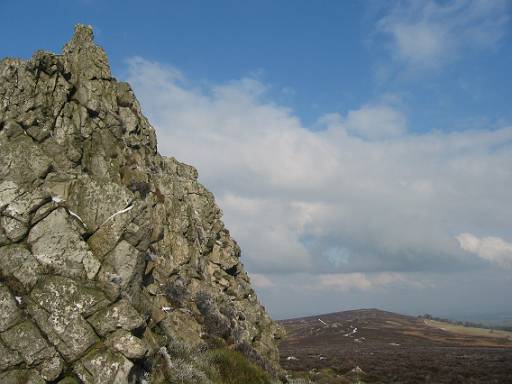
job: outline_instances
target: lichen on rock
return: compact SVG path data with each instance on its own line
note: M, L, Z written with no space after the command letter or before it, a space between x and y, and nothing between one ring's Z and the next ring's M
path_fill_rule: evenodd
M28 61L7 58L0 61L0 383L163 383L169 380L160 353L177 341L200 351L219 345L240 351L274 375L279 372L276 339L281 332L259 303L240 260L241 250L225 228L212 194L197 181L197 171L190 166L160 155L157 150L155 131L144 116L130 86L113 79L105 52L94 41L91 27L77 25L73 36L60 55L39 51Z

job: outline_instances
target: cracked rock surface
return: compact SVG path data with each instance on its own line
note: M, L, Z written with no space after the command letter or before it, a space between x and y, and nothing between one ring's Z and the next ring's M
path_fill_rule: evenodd
M220 340L231 348L247 351L268 370L278 370L278 354L275 340L280 331L259 303L240 261L240 249L223 224L212 194L199 184L195 168L158 154L154 130L143 115L129 85L115 80L112 76L105 51L94 43L91 27L77 25L73 36L59 55L38 50L29 61L7 58L0 61L0 383L141 383L159 377L159 350L174 339L198 348Z

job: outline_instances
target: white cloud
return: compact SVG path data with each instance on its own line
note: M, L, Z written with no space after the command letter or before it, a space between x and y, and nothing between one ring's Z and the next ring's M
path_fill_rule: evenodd
M351 273L324 273L314 274L308 273L290 274L285 277L279 274L251 274L251 281L258 288L268 291L273 291L282 289L287 287L293 291L305 294L315 294L325 292L334 292L345 293L364 292L368 293L380 291L384 289L391 289L400 288L420 290L430 289L435 287L432 279L425 276L419 276L414 273L381 272L375 273L364 273L355 272Z
M356 289L365 291L395 284L417 285L419 283L408 280L404 275L397 273L380 273L371 275L360 273L348 273L344 274L325 274L319 275L319 283L316 287L321 289L326 288L334 289L346 292Z
M253 286L257 288L271 288L276 286L276 284L268 277L262 274L250 274L250 279Z
M328 274L320 276L320 284L316 287L321 287L334 288L343 291L348 291L355 288L361 290L367 290L372 287L372 283L364 274L360 273L351 273L347 274Z
M325 291L346 293L351 292L375 292L387 288L401 288L422 290L435 287L435 285L431 278L426 276L420 276L416 273L381 272L369 273L352 272L350 273L294 273L285 275L278 273L268 273L264 274L256 273L250 273L251 281L256 288L268 291L280 290L286 287L296 292L309 293L320 293Z
M392 43L391 48L395 58L406 63L411 69L435 67L452 60L463 51L478 51L483 49L494 48L499 44L506 32L506 26L509 19L507 12L509 5L507 0L488 1L484 0L465 0L442 2L432 0L424 1L408 0L410 1L396 1L377 23L377 30L390 36Z
M327 115L322 118L322 122L329 126L336 126L338 130L343 130L356 137L369 140L379 140L397 137L404 134L407 128L407 123L405 115L395 108L389 105L383 104L377 104L373 105L366 105L356 110L349 111L345 119L337 113Z
M312 256L300 241L301 227L306 219L304 209L295 207L293 202L276 201L269 197L261 198L248 198L228 192L218 198L218 203L225 213L225 219L238 242L243 246L244 255L259 272L279 272L290 273L311 270L313 261Z
M398 107L384 101L367 105L343 115L335 113L321 117L317 125L324 129L314 131L306 129L291 110L265 100L267 87L251 77L222 85L200 88L194 87L179 71L140 59L130 61L129 80L141 101L145 112L157 129L160 151L197 167L203 183L212 190L225 214L226 224L242 247L244 262L252 273L368 273L390 271L410 271L462 269L472 262L452 239L459 233L484 228L512 236L509 223L512 212L509 197L512 186L512 126L492 131L480 130L449 133L433 132L419 135L408 132L406 119Z
M498 237L485 237L479 238L470 233L462 233L456 237L461 248L466 251L472 253L489 262L505 268L512 268L512 244L505 241Z
M510 307L510 297L502 293L510 291L512 280L510 269L480 269L467 271L431 273L427 272L415 273L394 273L386 272L376 273L316 274L269 275L274 285L266 288L257 288L260 299L276 318L287 318L360 308L378 308L411 315L432 313L442 317L469 318L477 312L482 313L498 313Z

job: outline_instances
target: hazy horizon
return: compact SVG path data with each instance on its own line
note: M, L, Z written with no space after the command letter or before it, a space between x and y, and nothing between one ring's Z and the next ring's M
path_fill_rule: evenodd
M509 195L512 188L512 76L511 1L434 1L350 2L267 1L253 2L153 2L78 0L57 2L59 6L39 8L25 2L1 2L2 25L1 56L30 57L37 48L59 52L78 22L93 25L97 42L107 51L115 77L131 84L145 114L156 129L160 152L197 167L200 181L214 193L226 225L242 248L242 259L263 305L278 319L362 308L378 308L405 314L430 313L437 316L512 313L508 292L512 290L512 206Z
M436 318L445 319L453 321L465 321L477 324L487 325L490 324L500 326L512 326L512 311L504 312L491 312L481 313L477 312L459 313L433 313L417 311L410 312L408 311L397 311L390 308L372 307L351 307L325 312L315 312L298 314L286 317L274 317L275 320L286 320L314 316L320 316L335 313L348 311L367 310L380 310L386 312L390 312L402 315L413 316L413 317L422 316L426 314L430 315Z

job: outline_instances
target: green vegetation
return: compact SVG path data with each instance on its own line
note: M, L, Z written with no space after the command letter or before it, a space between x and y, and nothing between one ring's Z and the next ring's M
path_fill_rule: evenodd
M192 350L184 343L177 341L172 341L167 348L160 349L160 354L164 368L164 377L153 378L155 382L159 383L188 384L271 384L275 382L268 373L258 366L251 362L241 353L228 348L219 346L213 349L199 350Z
M337 371L331 368L323 368L319 370L315 369L305 372L294 372L293 378L291 378L288 380L290 384L365 384L359 377L359 375L354 375L349 372L348 375L344 375Z
M259 367L248 361L241 353L228 349L225 348L221 349L217 349L206 352L207 358L213 368L217 371L219 381L215 382L226 384L269 384L272 382L268 374Z
M471 328L478 328L487 329L492 331L497 330L503 331L512 332L512 326L502 325L492 325L475 322L465 321L460 321L443 318L433 316L427 313L426 314L418 316L419 319L429 320L446 323Z

